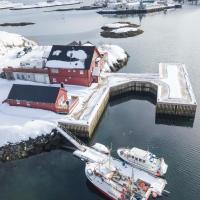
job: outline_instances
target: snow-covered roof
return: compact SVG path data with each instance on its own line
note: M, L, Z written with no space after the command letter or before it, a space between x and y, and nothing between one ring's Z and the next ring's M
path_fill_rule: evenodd
M56 68L75 69L89 69L91 65L92 60L95 49L95 46L80 46L76 45L72 46L66 45L68 46L57 45L53 45L52 48L48 58L47 59L46 67L52 68Z

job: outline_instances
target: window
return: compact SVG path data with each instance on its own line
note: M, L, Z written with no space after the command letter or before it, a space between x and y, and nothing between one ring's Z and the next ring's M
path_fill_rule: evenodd
M138 158L135 158L136 161L138 161Z
M53 81L54 83L57 82L56 78L53 78Z
M67 80L69 79L65 79L65 82L69 81Z
M71 70L68 70L68 72L71 72Z
M73 72L76 72L76 70L73 70Z
M142 159L139 159L139 162L142 162Z
M84 71L82 70L80 70L80 74L84 74Z
M20 100L16 100L16 103L19 104L20 104Z
M27 102L27 106L30 106L30 104L31 103Z
M20 75L18 73L17 75L17 79L20 79Z
M58 73L60 71L57 69L51 69L51 72L54 73Z

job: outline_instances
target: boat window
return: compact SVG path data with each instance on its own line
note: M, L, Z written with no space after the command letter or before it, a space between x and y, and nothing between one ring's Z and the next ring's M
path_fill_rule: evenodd
M138 158L135 157L135 160L138 161Z
M142 159L139 159L139 162L142 162Z
M134 159L134 156L131 157Z
M143 160L143 163L145 163L145 160Z

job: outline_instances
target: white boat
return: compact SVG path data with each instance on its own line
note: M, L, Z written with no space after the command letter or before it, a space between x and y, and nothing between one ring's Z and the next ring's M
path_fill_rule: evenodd
M105 154L109 154L110 152L108 148L104 145L99 143L95 143L92 147L94 149L100 152Z
M143 190L139 188L139 186L132 181L131 178L123 175L113 166L107 162L102 164L98 163L87 163L85 169L85 173L89 181L101 192L106 196L113 200L146 200L145 193Z
M121 159L122 159L133 166L134 166L141 169L153 174L154 175L159 176L163 176L166 174L168 167L169 166L165 163L164 158L159 158L155 156L155 155L148 151L145 151L141 149L134 147L131 149L123 148L119 148L117 151L118 154Z

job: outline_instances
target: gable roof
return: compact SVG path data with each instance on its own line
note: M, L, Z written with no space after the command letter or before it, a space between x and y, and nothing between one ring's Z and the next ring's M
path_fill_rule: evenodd
M27 85L13 84L7 99L18 100L28 101L33 102L52 103L55 103L60 89L59 87L40 86L32 85Z
M48 58L47 59L46 67L55 68L75 69L90 69L91 64L94 52L96 47L94 46L81 46L76 45L72 46L68 45L67 46L59 45L53 45L50 53Z
M82 43L76 42L78 41L74 41L66 45L69 46L78 46Z

